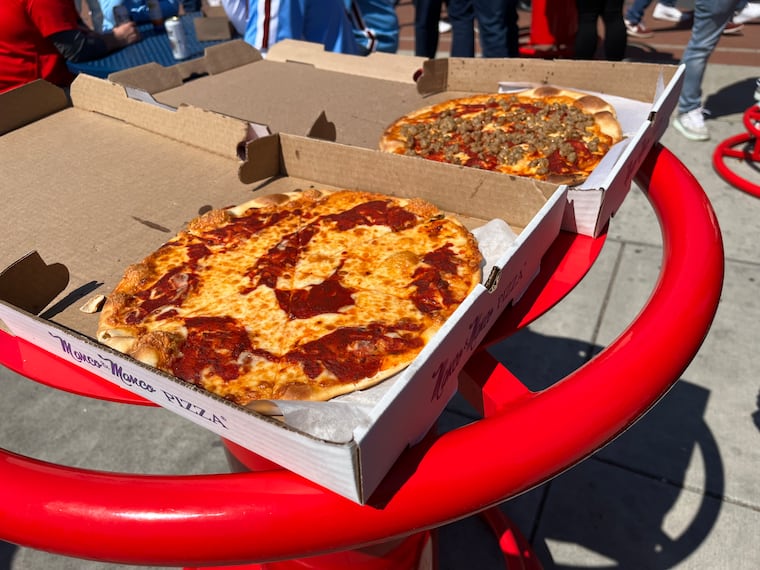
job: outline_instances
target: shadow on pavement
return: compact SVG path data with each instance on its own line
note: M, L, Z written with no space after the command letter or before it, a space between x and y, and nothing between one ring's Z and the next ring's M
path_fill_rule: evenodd
M752 78L751 77L723 87L718 91L708 96L705 101L704 106L710 113L711 118L717 118L729 115L738 114L742 114L755 103L753 96L756 85L756 80ZM758 71L758 77L760 77L760 71Z
M518 520L546 570L596 568L597 564L585 566L592 559L606 568L647 568L655 570L669 568L689 557L702 543L714 527L720 512L725 486L724 466L715 438L704 417L710 390L681 379L647 414L614 441L587 460L530 493L541 495L533 502L539 504L531 528L527 528L521 512ZM499 345L497 357L532 390L539 390L550 386L589 360L601 347L571 339L541 335L526 328ZM687 484L687 472L704 489L694 489L694 483ZM678 501L687 501L689 508L673 509ZM676 521L671 513L680 513Z

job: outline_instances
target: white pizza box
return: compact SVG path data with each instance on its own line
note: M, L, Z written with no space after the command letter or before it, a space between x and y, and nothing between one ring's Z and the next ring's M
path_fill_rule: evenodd
M6 222L0 257L0 327L77 366L160 405L324 487L357 502L366 503L401 453L427 433L457 388L458 372L500 313L520 295L539 268L541 257L559 233L566 197L561 188L522 178L507 184L498 174L431 162L282 133L257 136L251 123L188 106L173 109L128 97L121 85L88 76L79 76L70 89L71 105L59 90L39 81L0 96L0 165ZM314 186L354 188L427 198L474 229L491 220L507 222L517 239L495 252L493 267L411 366L391 380L359 395L369 400L356 424L341 436L324 437L237 406L151 368L94 341L98 317L78 310L94 294L108 294L120 279L126 266L139 260L170 238L198 213L251 199L254 195ZM29 109L15 117L5 114L23 100Z
M375 53L365 57L326 52L319 44L290 40L275 43L264 58L253 48L241 41L221 44L198 60L165 68L154 63L113 74L111 79L130 88L148 91L156 100L174 107L188 104L267 125L272 131L305 135L375 149L385 128L398 117L422 106L467 94L510 90L549 84L600 95L615 106L625 137L610 153L584 184L570 188L563 229L597 237L623 202L633 178L653 144L662 136L676 104L684 68L673 65L595 61L459 58L431 60L410 56Z

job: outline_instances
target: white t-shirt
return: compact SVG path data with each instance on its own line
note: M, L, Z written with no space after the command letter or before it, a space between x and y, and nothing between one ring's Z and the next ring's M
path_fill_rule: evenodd
M245 34L248 17L248 0L221 0L222 5L226 13L229 20L237 32L242 36Z

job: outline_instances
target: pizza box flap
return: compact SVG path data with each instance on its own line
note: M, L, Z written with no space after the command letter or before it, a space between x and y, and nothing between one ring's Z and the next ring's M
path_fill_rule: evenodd
M253 136L253 126L244 121L195 107L183 106L176 109L128 97L124 87L108 81L81 73L72 84L70 94L74 106L80 109L104 114L135 126L229 158L237 158L238 146Z
M304 135L376 149L383 132L392 121L421 105L423 99L417 91L413 78L414 72L421 65L417 58L387 54L374 54L364 57L326 52L318 43L282 41L272 47L266 58L248 61L219 73L199 73L190 79L178 65L164 68L156 64L143 66L110 75L109 79L120 84L146 91L158 102L175 108L185 104L206 109L248 121L267 125L271 131ZM226 43L213 46L223 51L228 47ZM204 58L200 58L198 66L203 67Z
M46 264L37 252L33 251L21 258L4 269L0 273L0 299L32 314L38 314L46 307L66 288L69 282L69 272L65 265L58 263Z
M211 46L206 48L202 57L165 67L157 63L149 63L110 74L109 80L125 86L137 87L152 94L180 86L185 82L195 77L220 74L228 70L261 60L262 56L258 50L243 40L237 39Z
M491 92L495 90L494 81L507 82L520 86L554 85L602 94L609 94L654 103L659 95L658 85L662 86L662 78L667 84L679 70L677 65L602 61L586 61L581 65L573 60L514 59L470 58L449 58L424 61L422 73L416 82L420 94L429 95L445 91L454 92Z
M33 122L39 119L62 110L68 106L69 102L63 90L44 80L37 80L7 91L0 95L0 135Z
M416 56L375 52L363 56L349 55L326 51L320 44L298 40L288 39L281 41L270 47L267 53L267 60L274 61L308 64L320 69L373 78L405 83L414 84L416 73L421 70L426 58Z
M331 186L354 188L394 195L416 196L434 203L441 209L481 223L494 217L494 204L499 204L498 210L506 216L505 220L517 233L526 227L549 198L557 192L557 186L536 180L487 171L428 161L418 158L385 153L348 145L343 145L285 133L280 133L251 141L247 146L246 160L241 164L239 175L242 182L252 183L271 177L286 175L297 180L310 179Z

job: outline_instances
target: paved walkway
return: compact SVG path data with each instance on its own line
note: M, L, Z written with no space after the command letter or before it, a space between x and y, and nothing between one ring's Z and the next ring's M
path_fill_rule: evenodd
M669 128L661 142L679 157L700 182L713 203L723 233L726 261L724 292L715 322L699 353L670 393L648 414L620 438L575 468L503 506L531 541L545 568L715 569L754 570L760 567L758 532L760 525L760 431L759 386L760 290L759 199L732 188L713 171L710 158L716 143L744 130L741 113L752 104L752 89L760 68L711 63L704 82L713 140L703 144L688 141ZM165 410L104 403L54 391L0 369L0 445L8 449L59 463L109 470L150 473L208 473L226 470L224 455L217 437ZM525 383L546 385L566 375L606 345L629 324L650 293L658 273L662 252L658 226L644 194L635 187L612 222L607 243L592 271L562 303L528 329L505 342L497 351L500 357ZM442 528L441 570L494 570L503 568L495 542L479 519L473 518ZM125 567L75 560L0 543L0 570L114 570ZM475 419L466 406L456 401L442 419L448 427ZM760 168L745 166L745 172L760 186Z

